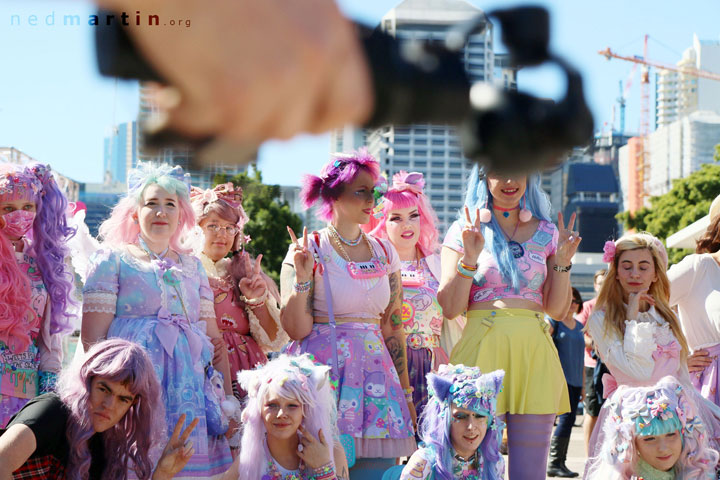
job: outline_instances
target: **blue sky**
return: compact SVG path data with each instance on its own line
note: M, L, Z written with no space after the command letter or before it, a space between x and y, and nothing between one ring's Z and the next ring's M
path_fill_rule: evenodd
M93 182L102 180L102 140L113 124L132 120L137 113L137 86L132 82L119 82L101 78L96 72L91 26L73 27L60 25L63 14L78 14L84 18L92 12L92 5L81 1L1 0L0 9L0 146L14 146L76 180ZM573 62L584 73L587 97L599 128L611 121L612 107L618 95L618 81L627 78L631 65L615 60L608 62L595 52L608 46L626 55L642 54L642 36L647 33L651 38L649 56L655 60L675 64L684 49L691 45L693 33L706 40L720 40L720 6L716 0L688 0L681 2L638 0L627 1L533 0L551 10L552 48ZM327 135L299 137L289 142L267 142L260 150L260 166L266 181L288 185L299 184L300 173L317 170L329 156L329 139ZM398 2L391 0L337 0L342 9L352 18L373 25ZM562 88L555 71L521 73L520 88L540 95L557 96ZM640 98L637 74L628 98L626 124L629 130L637 129ZM486 10L524 3L516 1L472 1L473 5ZM30 25L30 15L37 15L37 26ZM55 11L55 25L47 25L51 20Z

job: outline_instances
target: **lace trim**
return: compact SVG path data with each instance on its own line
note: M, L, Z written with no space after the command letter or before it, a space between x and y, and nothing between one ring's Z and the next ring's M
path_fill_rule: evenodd
M201 299L200 302L199 314L199 318L215 318L216 314L215 313L214 304L212 300L205 299Z
M248 316L251 334L263 351L265 353L278 351L289 341L289 337L282 327L280 320L280 310L274 298L268 295L265 304L270 315L277 327L277 333L274 341L271 341L267 333L261 325L259 320L251 308L245 308Z
M83 295L83 312L90 312L109 313L116 314L117 295L112 293L104 292L85 292Z
M115 306L107 306L93 305L83 304L83 313L89 313L93 312L115 314L116 310Z
M178 253L179 261L181 267L182 275L185 277L193 277L197 273L199 261L194 256ZM154 270L149 262L146 262L133 256L127 249L125 249L118 252L122 258L128 265L137 270L145 272L149 272Z

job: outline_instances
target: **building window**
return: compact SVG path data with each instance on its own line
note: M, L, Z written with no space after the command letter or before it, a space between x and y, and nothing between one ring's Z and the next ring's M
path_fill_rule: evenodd
M459 202L462 200L461 195L449 195L448 198L449 201L454 202Z
M449 179L454 180L458 180L462 178L462 174L458 173L449 173L448 176Z
M461 189L461 185L460 184L452 183L448 185L448 188L451 190L459 190Z
M440 194L434 194L432 195L431 196L431 200L434 201L444 201L444 195Z
M432 171L430 175L432 179L433 178L435 179L440 178L444 178L444 172L442 172Z
M450 158L461 158L461 152L452 150L448 152Z
M427 161L425 160L415 160L414 162L414 166L417 167L427 167ZM417 155L417 152L416 153Z
M444 168L445 164L444 162L433 161L432 163L432 167L435 168Z
M445 142L444 140L440 139L433 139L432 141L432 145L435 146L444 146Z
M414 132L415 134L420 135L426 135L427 133L427 128L423 128L415 127Z
M429 187L430 187L431 190L442 190L444 189L444 185L440 183L430 183Z
M415 146L416 145L425 145L427 144L426 139L425 137L419 138L415 137L413 142Z
M406 127L396 127L395 129L395 133L398 134L402 134L407 135L410 133L410 129Z
M415 156L422 157L427 157L427 150L421 150L416 149L414 152Z
M457 162L450 162L449 165L450 168L461 168L461 163Z
M444 136L446 131L445 130L444 128L432 128L432 130L431 130L433 135L442 136Z
M445 157L445 151L439 150L434 150L431 152L431 156L436 158L441 157Z
M396 146L397 145L409 145L409 139L405 138L396 138L394 142Z
M409 155L410 151L406 149L395 149L395 155Z
M400 167L405 167L409 166L409 160L401 160L397 159L393 162L395 166Z

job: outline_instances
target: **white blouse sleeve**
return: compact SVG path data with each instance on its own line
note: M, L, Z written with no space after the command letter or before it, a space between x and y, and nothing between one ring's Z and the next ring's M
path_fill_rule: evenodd
M684 300L692 292L695 278L696 278L696 262L698 255L688 255L680 262L672 266L667 273L670 284L670 297L669 304L673 306Z
M597 351L604 362L609 365L634 378L645 379L650 377L654 368L654 361L651 354L657 349L654 337L655 324L650 322L626 321L625 334L624 339L620 339L618 335L611 331L606 332L604 322L604 311L595 311L588 321L588 328L595 345Z

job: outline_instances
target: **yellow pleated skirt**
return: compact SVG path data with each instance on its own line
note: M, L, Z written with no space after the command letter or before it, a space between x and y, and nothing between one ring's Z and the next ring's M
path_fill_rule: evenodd
M454 348L450 359L451 363L479 367L483 373L501 369L505 371L503 390L497 398L497 414L561 414L570 411L567 387L558 354L549 332L549 327L540 313L525 309L469 310L467 317L467 323L461 338Z

